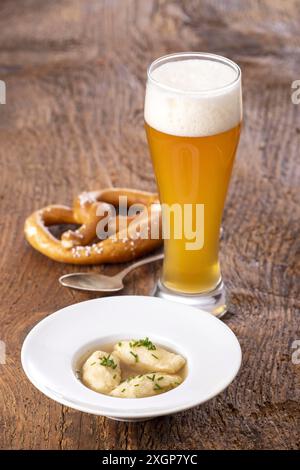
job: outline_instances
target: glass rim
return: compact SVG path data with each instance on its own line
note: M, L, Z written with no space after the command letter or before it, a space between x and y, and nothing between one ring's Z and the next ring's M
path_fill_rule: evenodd
M222 91L232 87L241 80L241 70L239 66L233 61L223 56L211 53L201 52L179 52L177 53L173 53L162 56L151 62L147 69L147 80L154 85L174 93L188 95L203 95L212 94L216 92ZM182 58L185 59L189 57L192 58L201 58L217 62L221 62L229 66L236 71L236 77L230 82L225 85L213 88L200 90L185 90L167 85L162 83L158 80L154 79L151 74L154 68L158 68L159 64L164 63L171 62L173 59L178 60Z

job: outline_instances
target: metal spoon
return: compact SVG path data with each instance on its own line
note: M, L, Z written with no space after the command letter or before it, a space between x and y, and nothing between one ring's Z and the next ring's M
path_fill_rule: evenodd
M67 274L60 277L59 281L63 286L81 290L105 292L113 292L121 290L124 288L123 279L127 274L138 267L164 258L164 254L160 252L160 254L148 257L136 262L115 275L113 276L107 276L102 274L92 273L77 273Z

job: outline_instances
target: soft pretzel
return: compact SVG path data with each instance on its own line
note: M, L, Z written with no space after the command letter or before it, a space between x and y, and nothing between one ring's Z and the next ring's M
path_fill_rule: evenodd
M126 262L150 252L162 244L161 229L161 211L157 194L124 188L114 188L100 191L86 192L79 195L75 200L72 208L61 205L50 205L35 212L26 219L24 230L27 241L37 250L52 259L60 262L78 264L93 264ZM141 212L130 216L118 214L114 217L112 208L119 206L120 197L127 197L127 207L135 206ZM49 225L77 224L81 225L77 230L64 232L59 240L53 236L48 229ZM107 225L116 227L107 234L107 238L100 241L96 234L98 223L104 221L104 217L112 223ZM157 236L151 239L151 230L154 226ZM148 233L147 239L144 233Z

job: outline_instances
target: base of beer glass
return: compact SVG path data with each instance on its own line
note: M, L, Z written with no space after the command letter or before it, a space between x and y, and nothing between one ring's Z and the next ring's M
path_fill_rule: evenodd
M227 311L227 300L225 287L222 280L219 283L214 290L200 294L191 294L179 293L175 291L169 289L164 286L160 280L159 280L157 284L153 293L154 296L163 299L182 303L206 311L219 318L223 316Z

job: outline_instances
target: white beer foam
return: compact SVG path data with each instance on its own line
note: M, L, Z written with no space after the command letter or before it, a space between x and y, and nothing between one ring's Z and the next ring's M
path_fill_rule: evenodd
M241 84L237 77L237 70L227 64L210 60L196 58L163 63L151 72L151 76L158 84L148 79L145 101L145 121L152 127L160 131L171 135L192 137L212 135L227 131L239 124L242 118ZM164 87L171 87L172 90Z

